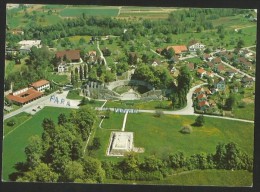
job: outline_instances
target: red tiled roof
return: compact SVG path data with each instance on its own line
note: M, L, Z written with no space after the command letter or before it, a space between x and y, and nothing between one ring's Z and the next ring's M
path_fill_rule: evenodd
M217 67L219 71L223 71L225 69L224 65L221 64L217 66Z
M174 50L175 54L179 54L183 52L186 52L188 50L186 46L184 45L179 45L177 46L168 46L167 49L168 50L171 48Z
M63 58L66 54L67 59L72 60L76 60L80 59L80 51L78 50L66 50L64 51L60 51L56 52L56 57L59 58Z
M31 101L37 98L42 96L44 94L42 93L37 91L32 88L29 89L25 92L22 93L15 96L11 94L10 94L6 96L8 100L14 101L18 103L23 104L27 102Z
M198 95L197 99L198 97L198 99L207 98L205 94L199 94L201 95Z
M204 88L200 87L201 88L197 88L194 92L195 93L199 93L197 92L203 91L204 93Z
M206 101L201 101L203 102L199 102L199 106L201 107L205 106L209 106L209 103Z
M215 58L214 58L212 62L216 63L220 63L221 62L221 58L217 57Z
M31 86L37 88L50 83L48 82L50 81L44 80L39 80L39 81L32 83Z
M201 74L206 72L203 68L199 68L197 71L197 73L200 73Z

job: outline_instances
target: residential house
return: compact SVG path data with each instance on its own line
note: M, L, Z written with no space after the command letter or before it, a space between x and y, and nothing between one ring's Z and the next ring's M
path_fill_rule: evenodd
M199 102L206 100L207 100L207 97L204 93L197 96L198 103Z
M218 64L220 65L216 65L213 70L214 72L219 73L223 73L221 74L225 73L225 66L222 64Z
M37 48L41 48L41 40L23 40L19 42L18 43L19 47L20 45L19 51L22 53L28 53L32 50L31 49L33 46Z
M228 69L225 73L229 78L233 78L234 75L237 74L237 70L233 69Z
M43 93L35 90L34 88L30 88L26 87L27 88L24 88L9 94L6 97L7 99L18 105L24 105L29 103L43 96Z
M214 64L220 64L222 61L220 57L216 57L210 61Z
M203 65L207 68L209 68L213 69L215 65L211 62L208 62Z
M241 79L242 86L245 87L249 87L253 85L254 80L252 78L245 76Z
M191 52L196 52L198 50L203 50L205 47L206 46L202 44L195 40L191 40L193 41L189 42L188 46L188 50Z
M69 63L67 64L72 64L79 63L83 62L80 56L80 50L65 50L63 51L57 51L56 54L56 58L61 60L62 61Z
M214 88L221 91L225 90L225 83L224 79L217 77L213 79L214 84Z
M35 82L29 85L32 87L36 90L40 92L44 92L46 89L50 89L50 82L46 80L40 80L36 82Z
M191 71L192 71L196 68L195 67L194 63L189 62L187 65L188 69Z
M168 51L171 47L173 49L176 55L181 55L183 53L187 52L188 50L186 46L184 45L178 45L176 46L168 46L167 49Z
M198 70L197 68L197 74L200 78L204 78L203 77L206 73L206 72L203 68L199 68Z
M205 91L203 87L200 87L196 89L195 90L193 94L193 95L197 96L204 93Z
M63 62L63 61L59 63L57 69L59 73L67 72L68 71L68 67L66 63L67 62Z
M203 55L203 59L207 61L212 61L213 57L209 54L204 53L206 54Z
M198 103L199 110L205 111L206 110L211 106L209 105L208 101L205 100Z
M152 64L150 64L154 67L155 67L161 64L161 61L159 60L153 60Z
M207 77L213 78L214 77L214 73L211 71L207 71L205 75Z
M96 51L92 51L94 50L88 52L88 56L97 56L97 55Z

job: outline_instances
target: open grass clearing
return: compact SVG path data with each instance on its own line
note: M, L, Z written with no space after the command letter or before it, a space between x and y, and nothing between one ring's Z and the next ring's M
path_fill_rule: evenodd
M126 123L125 131L130 132L134 132L134 145L137 147L143 147L146 151L139 156L142 158L151 155L155 155L164 159L169 153L175 153L178 151L184 152L186 156L204 152L207 153L215 153L215 148L218 143L222 143L235 142L244 151L250 155L253 155L254 137L254 124L215 118L205 117L205 125L201 127L196 127L192 126L193 130L192 134L186 134L184 135L179 132L184 124L190 124L194 123L196 116L163 115L159 118L154 116L154 114L144 113L140 113L136 114L129 114ZM118 158L105 156L109 141L111 131L103 129L97 129L95 136L101 138L102 146L97 152L97 157L100 159L109 159L113 161ZM104 124L101 126L110 129L121 129L124 114L117 114L111 113L110 118L104 120ZM112 116L116 114L116 118Z
M155 154L158 156L164 156L171 152L183 151L185 154L190 155L203 152L210 153L214 153L216 145L220 142L226 143L232 141L236 143L246 152L252 156L253 152L254 124L235 121L205 117L205 125L202 127L193 127L193 133L189 135L184 135L179 132L181 128L184 124L190 124L194 123L196 116L186 116L164 115L159 118L155 117L151 114L140 113L138 114L128 114L128 117L126 127L126 131L133 131L135 135L135 139L134 142L136 147L145 147L145 153L142 155L148 155Z
M105 183L118 184L146 184L151 185L155 184L164 185L169 185L192 186L213 186L244 187L251 187L253 182L253 174L247 171L238 171L218 170L194 170L196 171L186 172L182 173L178 175L169 176L162 180L154 181L140 181L118 180L113 180L111 179L105 180Z
M101 9L95 8L97 9L85 8L80 8L76 7L78 8L66 8L62 10L61 9L60 15L63 17L74 17L82 15L83 13L87 15L88 16L117 16L119 10L114 8L108 9Z
M61 110L60 108L49 107L45 107L40 111L33 116L34 117L30 119L23 124L17 125L16 130L3 139L3 152L2 156L3 166L2 170L3 178L4 181L8 181L8 175L15 171L14 166L17 162L20 162L25 161L25 155L24 150L28 143L29 138L34 135L38 135L40 136L43 131L42 127L41 125L44 118L49 118L53 120L57 123L57 118L61 113L68 114L73 110L65 108Z
M8 135L9 134L13 131L23 123L24 123L32 117L30 114L23 112L17 115L7 119L7 120L4 121L4 136ZM13 121L15 124L12 126L8 126L8 122L11 122L9 121Z

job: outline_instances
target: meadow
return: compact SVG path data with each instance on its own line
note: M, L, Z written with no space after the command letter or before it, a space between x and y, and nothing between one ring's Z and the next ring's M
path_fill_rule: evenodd
M118 9L113 8L109 9L105 9L91 8L66 8L62 10L61 9L60 16L65 17L74 17L82 15L83 13L87 15L88 16L117 16L118 12Z
M18 127L15 127L15 130L6 136L5 137L3 141L3 155L2 153L3 168L2 172L3 178L4 181L8 181L9 175L15 171L14 167L17 162L21 162L25 161L25 155L24 150L28 143L29 138L34 135L38 135L40 136L43 130L41 126L43 118L50 118L54 120L54 122L57 122L57 117L58 117L60 113L69 114L71 111L71 109L67 109L65 108L61 110L58 108L49 107L45 107L31 118L23 123L19 125L18 124L20 121L17 123ZM23 114L16 116L16 119L21 119L25 115ZM4 123L5 126L5 123L10 119L7 119ZM8 126L7 128L7 132L9 130Z
M229 120L212 118L210 117L205 117L205 125L201 127L192 126L194 131L190 134L182 134L179 132L182 126L186 124L192 125L195 122L196 116L163 115L159 118L154 116L154 114L146 113L140 113L136 114L128 114L125 131L134 132L134 145L137 147L143 147L146 151L139 156L142 157L153 154L159 157L165 157L170 153L174 153L178 151L184 152L187 156L190 155L203 152L208 153L214 153L217 143L227 143L232 141L238 144L241 149L250 155L253 155L254 133L254 124ZM102 138L102 148L99 150L98 155L99 159L108 159L105 156L105 152L109 141L110 131L101 129L98 129L95 136ZM107 123L110 129L120 129L123 121L123 114L115 119L114 114L112 112L110 119L105 119L102 125L105 128Z

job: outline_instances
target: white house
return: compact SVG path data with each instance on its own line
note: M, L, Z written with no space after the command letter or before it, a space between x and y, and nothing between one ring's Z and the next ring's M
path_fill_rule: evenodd
M20 51L23 52L30 52L31 48L34 46L38 48L41 48L41 40L23 40L18 43L18 44L20 47Z
M57 69L59 73L67 72L68 71L68 67L65 62L61 62L58 66Z
M194 52L198 50L203 50L205 47L206 46L198 42L193 40L193 41L190 42L188 46L188 48L190 52Z
M30 85L32 87L38 91L40 92L44 92L46 89L50 89L50 82L46 80L40 80L36 82L35 82Z

